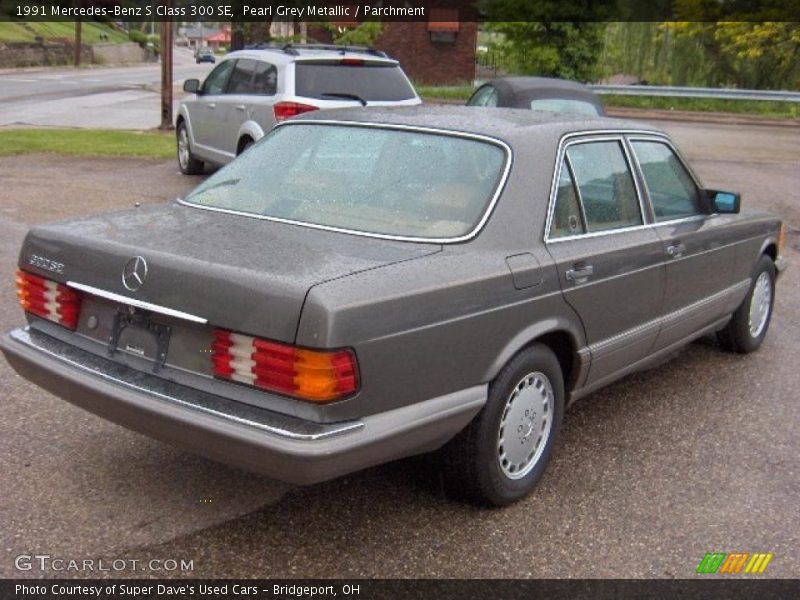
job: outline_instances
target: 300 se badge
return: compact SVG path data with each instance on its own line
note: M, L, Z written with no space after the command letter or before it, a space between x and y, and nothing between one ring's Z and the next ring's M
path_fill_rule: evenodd
M308 113L282 124L178 202L36 227L25 238L22 257L57 252L70 266L69 282L52 260L37 259L49 276L21 261L17 282L28 325L0 337L0 347L17 372L65 399L123 425L204 455L296 483L313 483L401 457L437 450L449 490L483 504L505 505L529 494L549 463L566 405L627 374L654 365L697 337L716 332L722 349L744 353L757 350L767 334L780 270L784 228L778 219L766 214L741 214L738 194L704 189L666 134L638 123L536 111L484 110L465 107L422 107L390 110L374 108Z
M64 274L64 264L35 254L32 254L29 259L29 264L36 267L59 274Z

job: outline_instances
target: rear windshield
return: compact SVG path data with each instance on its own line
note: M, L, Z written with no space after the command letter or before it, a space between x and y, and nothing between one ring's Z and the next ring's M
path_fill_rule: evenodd
M296 95L316 99L332 99L328 94L344 94L355 95L366 101L397 101L415 98L415 92L398 65L392 64L341 64L337 62L295 62L296 84Z
M580 100L571 99L549 98L533 99L530 104L532 110L539 110L575 114L583 114L596 116L600 114L598 108L592 103Z
M475 229L485 214L501 178L506 160L505 151L492 142L450 135L374 127L302 123L280 126L238 158L214 174L185 198L187 203L298 223L377 235L421 239L445 239L465 236Z

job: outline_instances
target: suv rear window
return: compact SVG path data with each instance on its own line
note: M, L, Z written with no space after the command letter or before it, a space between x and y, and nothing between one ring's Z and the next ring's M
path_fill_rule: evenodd
M355 95L366 101L395 101L415 98L415 93L398 64L386 63L342 64L334 61L320 62L299 61L295 63L296 96L319 99L333 99L328 94L344 94Z
M185 198L187 203L278 220L383 236L396 236L423 240L460 238L472 232L482 220L501 180L508 157L500 146L482 139L381 127L299 123L280 126L234 161L215 173Z

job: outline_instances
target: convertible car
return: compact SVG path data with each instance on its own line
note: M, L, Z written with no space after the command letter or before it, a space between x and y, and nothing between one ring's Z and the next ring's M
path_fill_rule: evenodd
M505 77L492 80L479 87L467 101L467 106L490 107L521 108L596 116L605 116L605 109L598 95L585 85L578 82L563 79L540 77Z
M280 124L247 152L175 202L74 219L30 230L18 260L17 290L28 324L0 337L0 346L13 367L23 376L68 401L125 426L204 455L291 482L310 484L402 457L435 451L450 491L483 504L504 505L526 496L547 466L567 405L612 381L657 362L694 339L716 331L723 349L744 353L758 350L769 328L777 275L784 267L782 222L768 214L740 214L738 194L705 189L665 133L638 123L526 110L473 110L462 106L314 112Z

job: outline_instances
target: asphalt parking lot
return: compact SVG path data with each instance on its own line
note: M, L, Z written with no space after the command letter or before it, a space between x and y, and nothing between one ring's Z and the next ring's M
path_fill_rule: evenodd
M561 439L550 468L532 497L505 510L481 510L451 501L443 495L438 472L425 457L389 464L314 487L297 488L201 459L103 421L27 384L0 359L0 468L3 474L0 507L0 576L41 577L39 570L19 572L13 562L19 554L47 554L59 558L158 559L193 560L194 571L170 574L215 577L692 577L705 552L773 552L765 577L796 577L800 570L800 439L799 366L800 350L800 127L662 123L674 136L709 187L742 190L745 208L764 208L780 214L792 228L786 252L793 264L779 283L772 328L761 351L748 357L722 353L710 339L695 343L658 368L631 376L577 404L567 413ZM5 331L24 322L15 298L13 278L19 245L28 226L45 221L169 199L200 181L178 175L176 163L127 159L84 159L38 155L0 158L0 329ZM135 571L138 576L163 576L165 572Z

